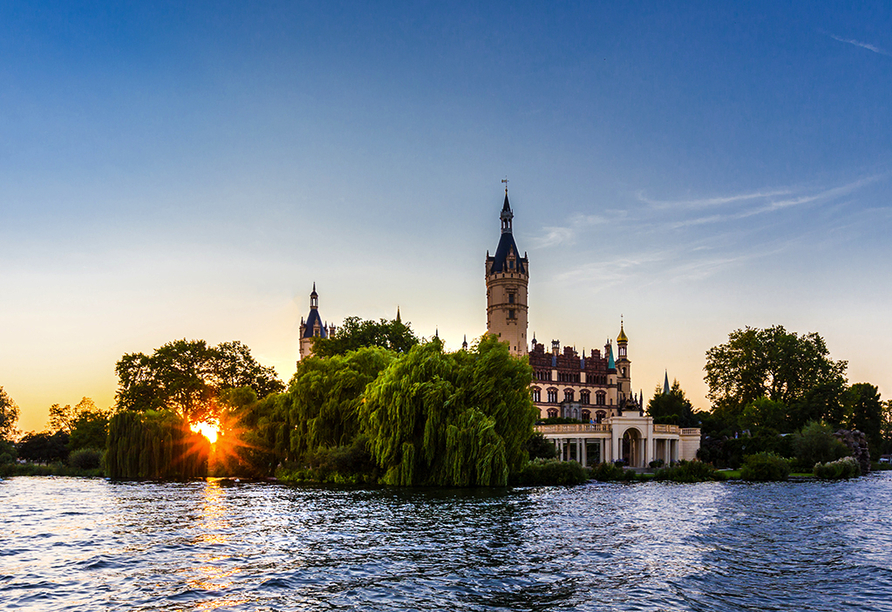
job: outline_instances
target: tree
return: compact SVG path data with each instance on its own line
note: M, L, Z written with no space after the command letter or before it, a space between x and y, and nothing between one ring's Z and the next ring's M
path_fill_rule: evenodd
M695 414L692 404L686 397L678 381L674 380L669 392L665 394L661 385L656 386L654 397L648 402L647 413L654 419L654 423L665 424L672 424L684 427L698 427L700 420Z
M846 399L848 423L848 429L858 429L865 434L873 457L878 458L883 445L882 431L883 427L883 404L877 387L867 383L857 383L850 386L846 393Z
M801 470L811 471L817 463L828 463L852 454L851 450L833 435L833 428L828 425L817 422L809 422L794 438L793 446L795 450L797 463Z
M532 371L527 361L510 355L507 346L491 335L485 335L472 350L446 354L439 339L414 347L405 355L391 363L367 388L359 410L364 430L369 438L369 449L379 465L386 470L383 480L386 484L454 486L505 486L509 472L517 472L527 458L525 444L530 438L537 411L532 404L528 388L532 377Z
M353 316L346 318L333 337L327 338L316 337L313 341L313 355L319 357L329 357L337 355L343 355L350 351L365 347L375 346L385 348L400 353L408 352L412 347L418 344L419 340L411 330L408 324L403 324L399 316L395 319L390 321L383 318L377 322L370 320L363 320L358 317Z
M746 405L739 419L740 426L754 433L759 433L763 432L773 434L778 432L791 433L792 429L788 425L787 415L788 411L787 407L782 403L762 397Z
M82 397L81 401L73 407L70 405L61 406L60 404L53 404L48 411L50 416L49 425L50 430L55 432L60 431L69 434L73 431L74 423L79 419L82 414L90 412L99 412L93 400L87 397Z
M61 430L54 433L44 432L37 433L31 432L22 437L17 446L18 456L32 462L42 462L46 463L65 460L68 455L68 447L69 435Z
M217 417L216 397L223 388L249 387L260 397L284 389L283 385L272 368L259 365L252 357L248 348L239 342L222 343L216 347L209 347L204 340L183 340L172 341L159 348L150 356L141 353L125 354L116 365L119 382L117 404L120 409L141 411L170 409L192 422L196 422Z
M7 441L14 437L16 430L16 425L19 415L19 409L15 402L7 395L2 386L0 386L0 441Z
M289 411L289 421L294 424L290 436L290 457L299 458L309 452L324 448L349 445L360 432L360 424L358 412L366 387L397 357L396 353L380 347L362 347L343 355L336 355L329 358L312 357L301 361L284 399Z
M727 343L711 348L707 353L706 374L705 379L709 388L708 396L716 412L728 418L735 418L741 414L745 406L763 397L790 407L814 399L814 391L820 388L826 396L845 387L844 375L847 363L830 359L824 340L816 333L800 335L794 332L787 332L781 325L765 329L746 328L732 332Z
M109 416L109 411L96 410L81 410L72 425L68 446L70 452L82 449L102 449L106 447Z

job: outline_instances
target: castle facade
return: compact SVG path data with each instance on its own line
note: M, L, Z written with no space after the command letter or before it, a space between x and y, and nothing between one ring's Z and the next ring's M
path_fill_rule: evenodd
M584 465L620 460L633 467L646 467L653 462L671 463L680 459L693 460L700 445L700 429L653 423L653 419L645 414L642 392L637 398L632 391L631 366L628 349L629 341L622 322L616 341L616 356L610 339L602 351L595 349L581 356L570 346L560 347L560 341L552 339L550 352L534 338L527 349L529 262L526 252L522 258L513 236L513 217L506 186L505 197L500 216L501 234L495 255L487 254L485 264L487 307L487 332L506 342L514 355L528 356L534 375L529 391L542 419L575 419L578 423L542 423L535 428L554 443L562 459L578 461Z

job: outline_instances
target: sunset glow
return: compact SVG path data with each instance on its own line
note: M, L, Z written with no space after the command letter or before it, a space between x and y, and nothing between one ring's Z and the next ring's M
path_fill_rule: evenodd
M190 425L190 428L193 432L202 434L208 439L211 444L217 443L219 424L210 422L198 422Z

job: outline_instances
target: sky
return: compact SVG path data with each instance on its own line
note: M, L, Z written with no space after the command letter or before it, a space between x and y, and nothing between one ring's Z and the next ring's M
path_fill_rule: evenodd
M484 259L498 244L504 178L508 178L517 245L530 257L529 331L548 346L553 338L580 350L603 347L625 321L634 388L649 398L668 370L698 408L709 408L703 374L706 352L738 328L782 325L789 331L821 334L833 359L848 360L848 381L875 383L885 398L892 396L892 289L888 280L892 222L892 7L889 3L685 2L393 2L9 2L0 3L0 385L21 408L20 431L43 430L50 404L76 404L84 395L109 408L118 385L114 366L124 353L149 352L174 339L240 340L287 382L296 369L299 325L316 282L322 318L337 324L348 316L393 318L397 308L419 336L440 335L451 350L485 332Z

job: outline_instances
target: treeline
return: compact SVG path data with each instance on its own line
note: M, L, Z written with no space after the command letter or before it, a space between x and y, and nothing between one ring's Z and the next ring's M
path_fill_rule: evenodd
M705 376L712 405L710 412L695 412L676 382L667 395L658 390L648 409L657 422L671 422L685 426L700 426L703 437L698 458L721 467L740 468L746 466L748 457L759 455L759 466L769 465L766 455L785 461L788 469L813 472L815 464L833 462L845 456L853 456L865 471L884 454L892 452L892 407L881 399L877 387L868 383L849 384L845 376L847 362L832 360L823 338L816 333L800 335L777 325L767 329L745 328L730 333L728 342L712 348L706 354Z

